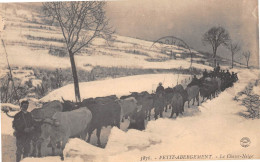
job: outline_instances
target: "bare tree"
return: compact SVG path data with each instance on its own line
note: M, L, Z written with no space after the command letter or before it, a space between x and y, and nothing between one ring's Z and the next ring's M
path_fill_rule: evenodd
M214 66L216 66L216 60L217 48L221 45L225 45L229 42L230 38L228 31L227 31L222 27L213 27L207 31L203 36L202 41L205 44L209 44L211 45L213 50Z
M234 55L241 50L241 48L239 44L237 43L233 43L230 41L226 46L231 52L231 57L232 67L233 69L234 61Z
M72 71L74 82L75 94L76 102L81 102L78 80L77 72L75 63L74 56L77 53L85 47L89 46L89 45L96 37L100 37L106 39L111 38L113 32L109 26L108 28L108 21L105 16L104 6L107 3L98 1L80 1L76 2L49 2L43 3L43 8L46 14L52 19L56 21L59 25L62 33L65 40L66 48L68 52L70 59Z
M251 56L251 52L249 51L245 52L242 53L246 60L246 63L248 69L249 67L249 61Z

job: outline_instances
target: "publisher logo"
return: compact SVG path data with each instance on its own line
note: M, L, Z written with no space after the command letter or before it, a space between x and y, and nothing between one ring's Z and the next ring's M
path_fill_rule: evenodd
M243 147L248 147L251 143L250 139L247 137L243 137L240 141L240 145Z

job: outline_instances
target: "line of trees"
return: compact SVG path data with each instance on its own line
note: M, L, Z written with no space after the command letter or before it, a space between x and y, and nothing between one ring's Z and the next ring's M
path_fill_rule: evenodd
M211 45L213 50L213 54L212 57L214 61L213 65L216 66L216 60L218 46L219 48L222 44L222 46L227 48L231 53L231 66L233 69L234 65L234 57L241 49L241 47L239 43L237 42L233 42L231 38L230 37L229 32L224 28L220 26L218 27L214 27L210 28L204 35L203 34L202 41L204 45L207 44ZM245 57L247 68L249 68L249 62L251 54L250 51L246 51L248 52L242 52L242 55Z

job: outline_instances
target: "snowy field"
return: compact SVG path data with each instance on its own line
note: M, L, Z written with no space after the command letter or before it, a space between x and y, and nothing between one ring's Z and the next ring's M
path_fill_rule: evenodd
M147 91L150 93L154 92L159 82L162 82L164 87L172 87L176 85L178 80L178 84L189 82L192 76L190 75L179 75L166 73L164 74L155 74L139 75L110 79L97 81L85 82L79 84L80 88L81 98L100 97L112 95L117 95L117 97L130 94L130 92L136 92ZM65 99L70 100L75 100L74 91L74 84L70 84L63 87L53 91L41 99L39 100L45 102L54 100L58 100L62 101L61 96Z

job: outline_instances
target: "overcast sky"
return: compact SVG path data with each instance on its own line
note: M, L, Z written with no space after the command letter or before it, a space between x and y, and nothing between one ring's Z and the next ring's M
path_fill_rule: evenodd
M254 55L251 60L255 65L258 63L258 30L257 22L258 24L257 11L257 0L126 0L122 1L113 1L108 3L107 10L107 17L110 18L110 23L115 27L118 34L128 36L149 40L156 40L164 36L175 36L181 38L190 46L197 50L202 50L212 52L210 46L204 46L201 41L202 35L210 28L214 26L222 26L228 30L232 39L239 42L244 50L250 50ZM229 52L220 48L217 55L219 55L231 57ZM236 58L242 57L240 54Z

